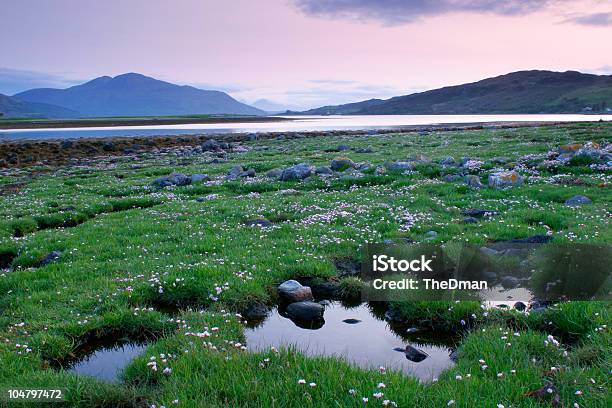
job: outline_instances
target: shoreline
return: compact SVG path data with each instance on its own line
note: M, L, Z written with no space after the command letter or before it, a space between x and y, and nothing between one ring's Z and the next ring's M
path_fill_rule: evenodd
M510 129L595 124L600 122L491 122L485 123L431 125L415 125L398 128L386 128L375 130L336 130L306 131L243 133L225 133L137 136L120 136L66 139L28 139L0 140L0 169L26 168L36 166L46 166L57 167L78 161L113 156L117 157L142 154L162 149L169 149L200 145L210 139L226 142L244 142L258 140L311 138L331 136L369 136L398 133L415 134L427 132L437 132L468 131L494 129Z
M141 126L164 125L203 124L242 123L281 122L294 120L287 118L268 116L261 117L214 117L206 118L188 117L182 118L178 117L174 118L106 118L56 120L52 119L30 120L12 120L10 119L0 120L0 129L4 130L37 129L54 128L52 129L75 128L102 127Z

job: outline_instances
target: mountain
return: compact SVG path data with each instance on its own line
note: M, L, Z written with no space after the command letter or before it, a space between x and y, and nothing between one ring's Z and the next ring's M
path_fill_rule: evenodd
M0 116L4 118L18 117L25 118L73 118L78 116L77 112L58 106L42 103L32 103L23 101L16 98L0 94Z
M283 104L278 103L264 98L258 100L250 105L257 108L270 113L275 113L284 112L288 110L300 110L300 107Z
M299 113L310 115L351 114L490 114L569 113L588 111L599 112L609 111L612 106L612 75L600 75L584 74L576 71L558 72L533 70L516 72L467 84L442 88L383 100L375 99L343 105L329 106L309 110Z
M180 86L135 73L128 73L114 77L104 76L82 84L65 89L42 88L25 91L14 96L24 101L57 105L69 109L77 111L84 116L153 116L203 114L223 114L262 115L263 111L237 101L225 93L219 91L203 90L189 86Z

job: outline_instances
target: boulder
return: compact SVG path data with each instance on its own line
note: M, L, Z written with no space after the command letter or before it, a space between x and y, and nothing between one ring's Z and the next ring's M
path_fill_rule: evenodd
M301 285L300 283L294 280L288 280L279 285L278 290L279 294L285 301L290 302L295 302L308 301L313 299L312 291L311 291L310 287Z
M226 176L227 181L228 180L234 180L238 178L244 171L243 167L239 165L236 165L229 170Z
M168 181L173 185L182 186L191 184L191 178L181 173L173 173L168 176Z
M210 139L206 141L201 145L202 151L215 151L222 150L222 144L217 141L214 139ZM223 144L226 145L228 144Z
M302 180L306 178L311 175L313 170L312 166L311 166L306 163L301 163L294 166L289 167L283 170L279 179L283 181Z
M423 351L416 348L410 345L407 345L404 351L407 359L414 362L420 362L424 360L428 357L428 354Z
M61 257L62 253L59 251L52 251L43 257L38 263L38 267L41 267L47 265L56 261Z
M262 303L257 302L252 304L245 310L241 313L243 317L249 320L261 320L266 318L269 312L268 308Z
M293 319L305 321L315 320L319 320L323 318L325 307L318 303L310 301L298 301L291 304L287 306L286 312L289 317Z
M245 225L253 227L253 226L262 227L269 227L273 225L272 222L266 219L262 218L256 218L258 219L253 219L245 221Z
M463 179L462 178L460 175L454 174L449 174L442 177L443 181L448 182L455 182Z
M453 156L447 156L440 161L440 165L445 166L453 166L457 165L457 163Z
M208 175L204 174L193 174L191 177L191 183L198 183L203 182L210 181L210 177Z
M332 169L326 166L320 166L315 169L315 174L322 176L329 176L333 175L333 173Z
M252 168L247 169L249 170L244 171L239 174L239 177L244 178L251 178L256 176L256 173L254 169Z
M156 179L150 184L154 187L161 189L172 185L168 179L167 177L161 177Z
M565 201L565 205L568 206L576 206L587 205L592 203L592 200L587 197L583 195L576 195Z
M399 161L399 160L392 163L388 162L385 162L384 165L387 170L394 171L407 171L414 170L416 166L416 162L406 161Z
M283 173L282 169L276 168L277 169L272 169L267 172L266 173L266 177L278 179L280 176L281 178L282 171Z
M355 163L350 159L345 157L338 157L336 158L335 158L331 161L330 166L331 170L336 171L343 171L349 168L351 168L355 167Z
M493 216L498 214L497 212L493 210L481 209L468 209L461 212L465 216L477 218L482 218L486 216Z
M470 187L475 188L482 188L483 186L480 180L480 177L476 175L466 175L464 179L465 183Z
M349 147L346 145L339 145L338 147L337 145L336 151L339 152L349 150Z
M583 147L583 145L579 143L571 143L573 144L568 144L559 146L558 150L560 154L568 154L573 155Z
M506 172L500 172L489 175L488 182L489 187L498 188L511 187L520 186L523 182L523 177L519 175L516 171L510 171Z

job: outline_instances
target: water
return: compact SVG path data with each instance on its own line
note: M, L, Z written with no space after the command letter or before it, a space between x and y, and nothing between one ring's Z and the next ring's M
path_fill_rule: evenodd
M268 350L272 346L276 347L292 345L309 356L333 356L342 358L351 363L363 368L378 368L382 366L388 369L395 369L426 382L438 377L439 373L453 364L450 355L453 345L452 339L439 334L423 333L408 334L405 327L393 328L364 303L352 308L333 301L326 309L324 315L325 322L322 327L312 330L299 327L291 320L283 317L276 308L259 326L245 330L246 341L248 349L253 351ZM425 352L430 356L418 363L408 360L404 353L396 351L393 348L404 348L408 344ZM359 319L360 323L352 324L344 323L345 319Z
M31 139L67 139L85 137L91 138L102 137L133 136L178 135L216 133L284 132L297 131L358 130L390 129L426 125L514 122L564 122L612 120L612 115L549 114L533 114L531 115L370 115L348 116L291 116L296 120L289 121L249 123L220 123L168 125L102 127L51 129L28 129L6 130L0 129L0 140Z
M145 344L127 343L123 344L102 347L71 364L68 371L81 375L85 375L92 376L105 381L112 382L117 382L122 371L132 360L142 353L146 346Z

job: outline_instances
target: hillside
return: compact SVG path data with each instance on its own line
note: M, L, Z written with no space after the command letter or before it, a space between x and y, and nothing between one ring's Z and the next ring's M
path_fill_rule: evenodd
M72 118L77 116L78 114L74 111L57 106L43 103L36 103L26 102L13 97L0 94L0 117L7 118L13 117L44 118Z
M612 75L602 76L569 71L565 72L537 71L521 71L462 85L453 86L382 100L375 99L354 103L313 109L300 113L312 115L349 114L508 114L531 113L572 113L581 112L587 106L595 112L603 112L612 107Z
M19 99L29 102L44 103L56 105L77 111L84 116L149 116L172 115L209 114L225 114L258 115L265 113L260 110L239 102L223 92L218 91L204 90L189 86L181 86L159 80L135 73L130 73L113 77L103 76L83 84L64 89L43 88L30 90L14 95Z

